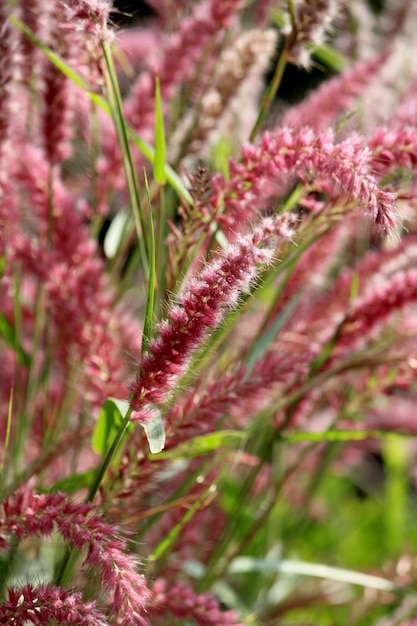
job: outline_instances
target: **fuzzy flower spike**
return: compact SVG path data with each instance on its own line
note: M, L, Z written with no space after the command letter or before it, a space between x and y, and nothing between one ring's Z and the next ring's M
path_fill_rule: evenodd
M242 294L246 291L257 277L260 265L270 264L274 257L275 248L279 239L290 239L295 216L284 214L273 218L266 218L248 235L241 237L223 253L207 264L197 277L192 279L187 290L180 294L175 305L171 307L167 319L158 325L156 336L150 343L140 365L140 372L131 387L132 391L131 405L134 411L133 420L147 420L147 405L151 403L159 404L165 401L181 375L184 373L191 356L201 345L211 331L219 326L228 310L234 307Z
M3 503L3 513L0 519L0 549L9 549L13 536L22 539L32 536L48 536L57 531L72 549L81 552L85 550L84 564L101 573L101 585L107 599L109 613L115 618L111 623L120 626L149 626L146 614L151 595L143 575L136 572L137 558L125 553L126 543L117 537L118 528L104 520L102 516L92 514L93 508L91 504L74 504L64 493L37 494L27 490L20 490ZM0 603L0 624L47 624L47 620L54 619L61 624L75 624L83 626L100 626L101 615L94 602L84 602L80 593L51 586L40 586L36 590L30 585L17 590L9 590L8 599ZM17 611L17 620L13 617ZM14 621L8 621L12 615ZM37 619L44 616L45 620Z

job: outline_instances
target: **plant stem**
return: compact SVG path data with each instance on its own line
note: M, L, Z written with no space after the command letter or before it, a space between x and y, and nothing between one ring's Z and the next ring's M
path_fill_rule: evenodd
M133 214L144 273L146 273L148 268L148 252L146 242L144 235L146 228L144 216L141 204L139 188L132 155L129 144L127 124L123 112L123 106L115 69L109 43L105 41L102 44L102 48L107 70L106 74L108 97L112 116L115 126L119 144L122 154L124 168Z
M117 434L102 463L97 474L96 479L90 489L86 498L85 502L93 502L94 499L100 487L107 470L123 439L127 431L130 421L132 410L130 407L125 416Z
M289 59L290 52L297 38L298 31L294 26L287 38L276 65L273 77L263 97L260 107L259 113L254 126L249 136L249 141L254 141L255 138L272 104L282 80L283 74Z

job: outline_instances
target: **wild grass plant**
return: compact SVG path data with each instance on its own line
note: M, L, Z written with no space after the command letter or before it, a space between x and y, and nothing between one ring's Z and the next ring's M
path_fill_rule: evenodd
M417 623L416 437L417 433L417 222L416 187L417 139L416 8L411 2L216 0L152 0L153 16L133 28L116 28L117 13L106 0L0 0L0 625L50 624L152 626L298 625L409 626ZM283 99L283 85L290 66L331 75L295 102Z

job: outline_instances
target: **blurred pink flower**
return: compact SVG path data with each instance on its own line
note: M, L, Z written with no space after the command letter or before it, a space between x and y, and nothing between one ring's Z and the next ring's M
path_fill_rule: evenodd
M123 552L126 547L124 541L118 538L118 528L104 521L101 515L92 515L93 505L87 504L78 505L71 502L66 495L58 492L39 495L27 490L18 492L3 503L4 516L0 521L0 535L3 548L7 546L9 535L15 535L22 539L32 535L48 536L57 530L71 548L80 551L87 548L84 562L90 566L101 570L102 584L109 594L109 608L120 626L144 626L148 624L146 612L150 597L150 593L146 585L144 577L136 572L137 562L136 558Z
M247 144L243 147L241 162L230 160L230 179L226 180L223 175L217 174L213 179L214 194L210 200L212 207L225 206L224 219L231 224L235 225L249 220L265 199L265 186L269 190L267 184L275 179L282 180L283 175L297 176L308 185L314 179L314 190L319 191L331 191L345 197L347 202L353 202L361 207L365 212L384 233L389 233L397 222L394 205L396 195L379 187L372 171L372 154L359 137L351 137L337 143L332 132L317 132L307 127L300 129L283 128L273 132L264 132L259 145Z
M162 578L155 581L152 591L154 595L155 608L151 614L155 616L166 616L170 614L178 618L187 618L192 617L195 622L198 626L243 626L238 617L234 611L222 611L216 598L211 593L198 594L189 586L182 583L167 584Z
M55 587L51 585L41 585L36 588L29 584L19 588L7 588L7 598L0 603L0 624L6 626L24 626L28 623L41 626L50 623L52 619L55 623L82 626L106 626L108 622L105 615L99 611L94 601L83 600L81 593Z

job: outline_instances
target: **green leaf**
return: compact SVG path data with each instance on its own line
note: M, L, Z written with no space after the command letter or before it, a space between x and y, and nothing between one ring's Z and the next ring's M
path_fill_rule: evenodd
M149 189L147 178L145 172L145 186L147 195L148 209L148 227L149 239L148 243L149 253L149 272L148 289L146 311L142 339L142 355L145 352L152 333L155 295L156 271L156 257L155 238L152 211Z
M155 90L155 147L154 172L155 181L161 185L166 184L166 174L165 170L166 150L163 113L160 88L160 82L158 77L156 77Z
M8 345L17 353L19 362L22 365L28 367L30 363L30 358L18 340L15 330L9 323L4 315L0 312L0 334Z
M374 430L328 430L330 431L318 432L299 431L292 433L280 433L277 438L290 442L310 442L333 441L350 441L361 440L369 438L373 438L387 440L402 438L415 438L416 435L404 433Z
M150 452L154 454L161 452L165 445L165 432L161 413L155 405L147 405L146 408L151 409L151 416L144 422L140 422L140 423L144 430L149 444Z
M399 586L384 578L361 573L357 571L329 566L321 563L313 563L295 560L275 560L261 559L250 557L237 557L231 563L228 569L229 573L237 574L258 572L269 573L275 573L304 576L320 578L375 589L397 593L402 595L408 591L406 587Z
M59 480L53 484L49 489L48 487L48 492L62 491L67 493L71 493L80 490L89 488L94 478L96 473L94 469L91 469L84 472L72 475Z
M178 175L168 164L165 164L165 170L168 182L177 194L188 204L192 204L193 202L191 195ZM130 127L128 127L132 140L152 165L155 159L155 149L146 142Z
M94 429L92 440L92 447L95 452L100 455L106 454L114 440L121 426L129 408L129 404L125 401L112 398L108 398L103 405L100 411L98 419Z
M106 80L107 93L111 116L113 120L122 157L124 170L137 236L142 265L143 270L146 272L148 267L148 251L146 247L145 233L146 231L145 220L141 203L140 192L139 186L129 140L129 134L126 121L124 115L123 104L113 59L110 45L108 41L102 41L102 48L105 64L106 71L104 73Z
M225 446L239 446L244 443L247 436L245 432L234 430L224 430L199 436L180 444L173 449L159 455L157 459L164 458L192 458L218 449Z
M108 106L100 96L90 89L90 87L86 81L66 63L63 59L40 40L36 36L31 30L18 19L12 15L7 19L19 30L38 48L42 51L53 64L66 76L79 87L86 91L91 99L101 106L105 103L105 110L109 112Z
M306 48L310 48L313 52L313 55L316 61L320 62L327 67L337 72L341 72L345 68L347 64L346 58L337 50L328 44L326 43L322 43L319 45L311 44L307 44Z

